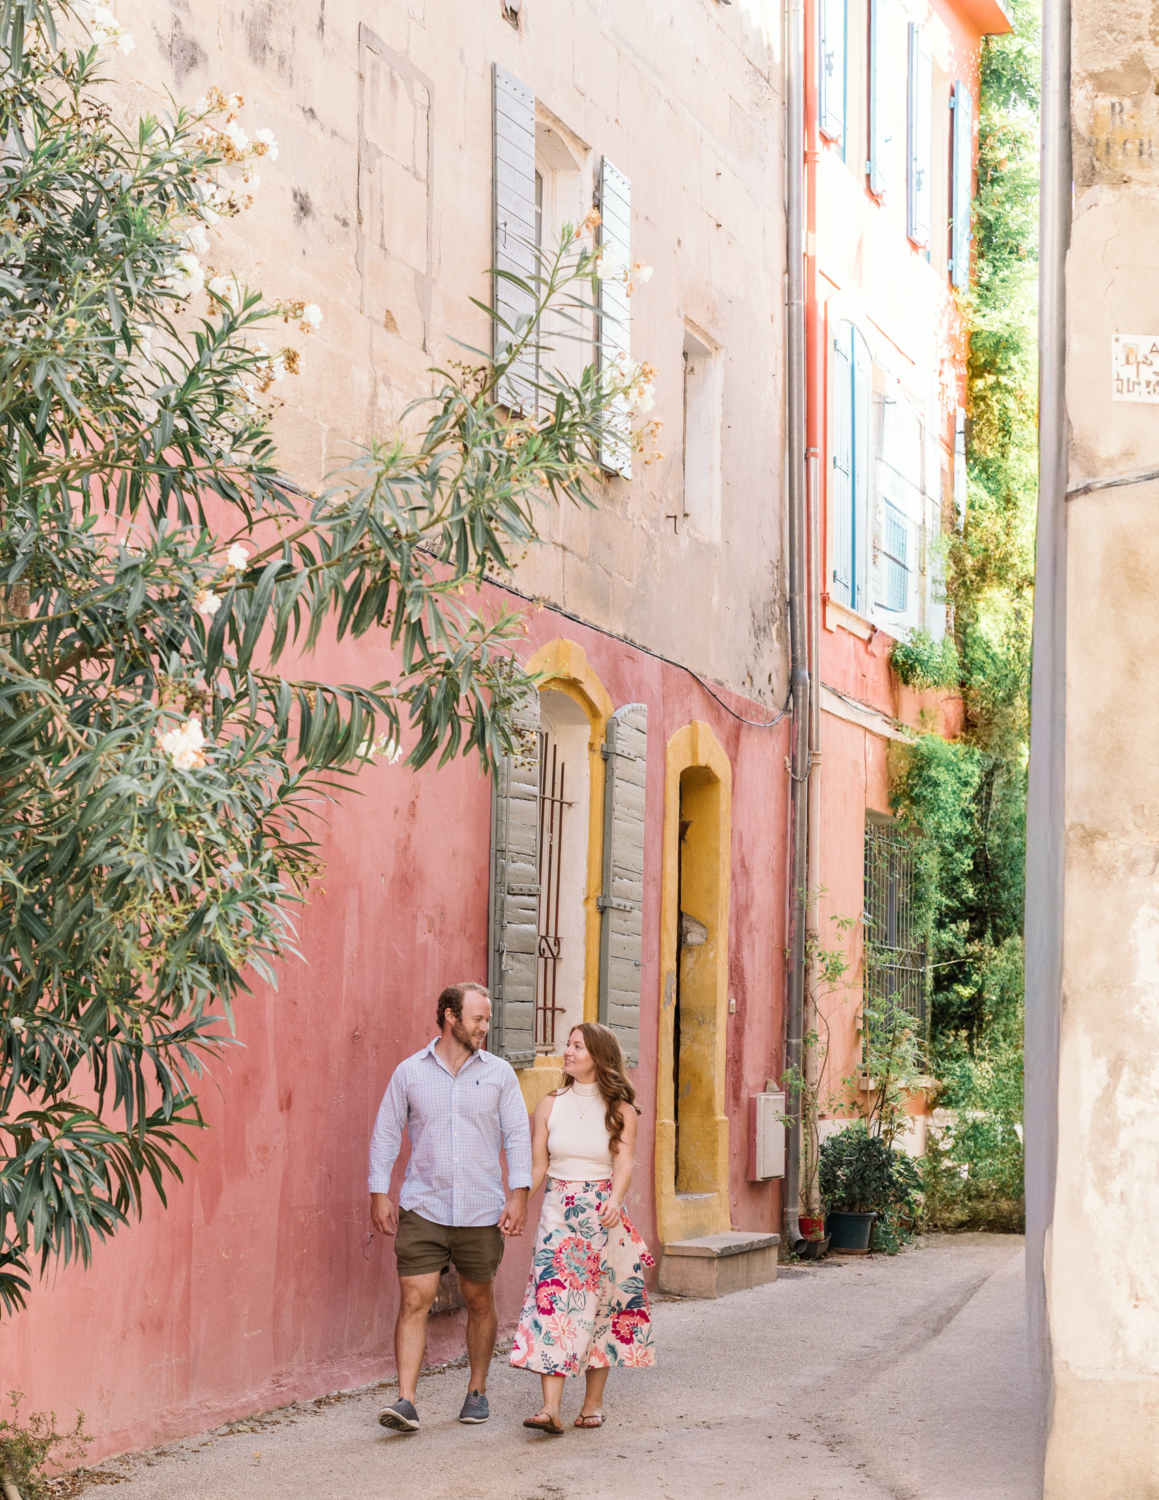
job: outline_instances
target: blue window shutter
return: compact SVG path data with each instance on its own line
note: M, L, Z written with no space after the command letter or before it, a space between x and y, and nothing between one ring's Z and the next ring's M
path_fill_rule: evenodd
M894 613L904 613L908 607L909 560L908 556L909 524L904 514L887 501L884 506L883 529L884 577L885 607Z
M870 503L872 393L872 364L868 348L863 337L854 329L852 335L852 472L851 476L852 562L852 608L865 612L868 601L868 551Z
M884 61L881 44L881 13L885 0L869 0L869 56L868 61L869 83L869 155L866 165L870 191L879 196L885 191L884 150L888 137L884 129L883 106L885 94L883 72Z
M955 82L953 97L953 114L951 224L951 281L954 288L965 289L969 282L970 254L970 216L972 197L973 159L973 99L968 87L961 79Z
M846 0L819 0L818 8L819 108L819 127L822 134L835 141L843 142L845 134L846 90L846 45L847 9Z
M910 239L920 248L928 248L930 241L931 205L932 62L927 39L923 27L911 22L909 28L908 157L908 187L907 232Z
M602 157L600 177L600 240L605 265L615 270L626 270L631 267L631 196L629 179L606 157ZM619 359L630 362L629 302L625 282L614 275L600 282L600 368L605 371ZM630 415L626 397L617 399L611 414L611 430L601 443L600 462L604 468L629 480L631 476Z
M525 328L535 303L529 284L535 270L536 197L535 188L535 101L533 92L498 65L493 64L493 266L528 285L521 286L502 276L494 276L494 308L502 322L494 322L493 351L497 360ZM520 409L532 400L536 366L535 351L530 348L519 357L502 392L504 401Z
M855 608L853 449L853 386L850 355L850 324L840 324L832 343L830 402L830 451L829 521L832 537L832 595L839 603Z

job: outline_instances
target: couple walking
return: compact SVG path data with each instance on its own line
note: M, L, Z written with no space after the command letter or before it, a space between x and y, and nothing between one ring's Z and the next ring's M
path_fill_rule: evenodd
M526 1225L529 1198L547 1181L527 1290L510 1363L541 1374L543 1405L523 1426L559 1436L564 1430L560 1410L566 1375L585 1374L585 1399L574 1426L589 1429L603 1424L603 1392L612 1365L649 1366L655 1362L642 1266L655 1264L621 1208L632 1177L638 1113L617 1037L603 1025L574 1026L567 1041L563 1082L535 1110L533 1134L515 1073L508 1063L483 1049L490 1023L491 1001L481 985L461 984L445 988L437 1002L438 1037L394 1071L378 1112L370 1149L371 1218L376 1231L394 1236L401 1297L395 1339L400 1399L380 1413L380 1423L406 1433L420 1429L415 1394L426 1341L426 1321L444 1271L454 1262L466 1307L470 1385L459 1419L476 1425L489 1419L486 1380L498 1330L493 1285L507 1237L520 1237ZM396 1208L388 1193L405 1126L412 1150ZM503 1189L500 1148L507 1154L507 1192Z

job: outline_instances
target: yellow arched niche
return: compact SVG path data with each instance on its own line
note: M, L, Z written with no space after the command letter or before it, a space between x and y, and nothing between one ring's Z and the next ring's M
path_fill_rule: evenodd
M729 1129L725 1107L731 826L731 763L708 723L695 721L673 734L666 751L662 893L661 962L662 1003L660 1009L655 1173L659 1237L662 1244L730 1230ZM681 1144L680 1182L677 1178L677 1141L673 1049L678 967L681 962L681 1133L688 1132ZM680 904L686 913L706 925L705 943L680 951L679 936ZM681 872L681 818L688 824Z
M585 971L584 1020L598 1020L601 915L597 903L602 888L603 816L605 765L601 751L614 705L608 692L588 662L582 646L559 637L540 648L527 663L527 672L539 677L538 690L563 692L578 704L589 721L589 801L587 870L585 884ZM538 1057L533 1068L518 1070L523 1095L530 1110L559 1083L562 1071L562 1057Z

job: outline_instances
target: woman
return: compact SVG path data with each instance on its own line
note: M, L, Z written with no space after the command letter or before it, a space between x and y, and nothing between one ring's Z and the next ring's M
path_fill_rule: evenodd
M534 1115L532 1195L548 1179L526 1298L511 1357L511 1364L540 1372L544 1406L523 1425L555 1436L563 1433L560 1406L566 1376L585 1372L585 1399L574 1426L593 1429L603 1425L603 1392L612 1365L649 1366L655 1364L648 1300L641 1267L656 1264L621 1208L632 1179L638 1114L617 1036L607 1026L585 1023L571 1029L565 1053L563 1085L540 1102Z

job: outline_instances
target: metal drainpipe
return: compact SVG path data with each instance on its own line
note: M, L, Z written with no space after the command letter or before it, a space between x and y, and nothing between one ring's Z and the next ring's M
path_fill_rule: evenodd
M812 940L814 955L808 965L805 978L804 1035L819 1031L818 998L818 961L816 954L821 938L819 900L821 884L820 859L821 766L820 657L820 595L823 570L820 561L820 537L819 454L811 448L807 454L809 529L808 616L810 688L808 800L808 884L807 931ZM814 1182L805 1186L806 1212L815 1218L822 1213L818 1185ZM822 1062L814 1050L806 1059L806 1074L811 1086L819 1085Z
M802 1063L808 851L809 696L807 605L807 503L805 475L804 140L804 0L791 0L787 13L786 63L787 79L786 162L787 179L787 437L789 528L789 615L792 706L790 912L790 965L786 1020L785 1067L799 1077ZM783 1211L786 1244L793 1250L803 1241L800 1229L801 1101L799 1091L789 1090L786 1102L789 1121Z
M1039 310L1039 477L1027 820L1025 933L1026 947L1025 1106L1027 1257L1026 1282L1033 1365L1044 1424L1036 1435L1041 1449L1045 1439L1045 1416L1052 1402L1051 1345L1045 1262L1053 1210L1057 1166L1063 899L1065 870L1064 823L1066 698L1066 619L1068 428L1065 395L1066 343L1066 263L1072 216L1070 0L1046 0L1043 12Z

